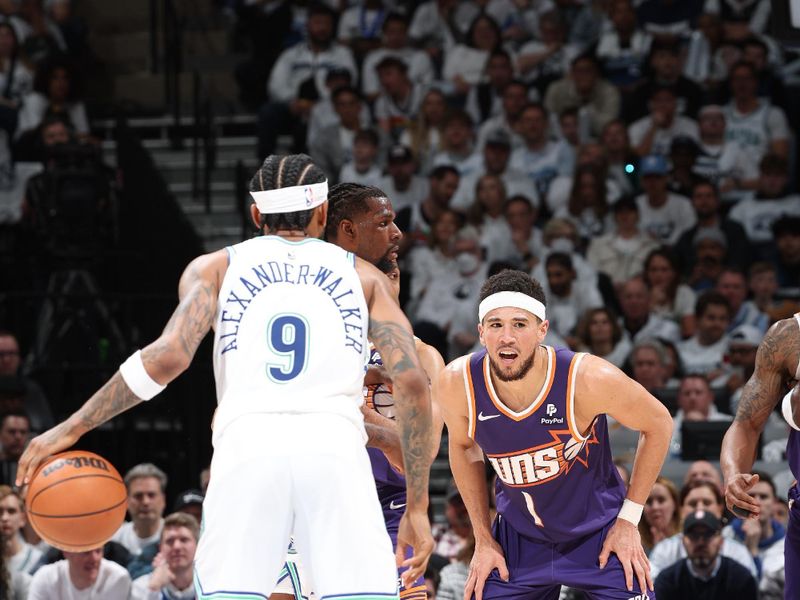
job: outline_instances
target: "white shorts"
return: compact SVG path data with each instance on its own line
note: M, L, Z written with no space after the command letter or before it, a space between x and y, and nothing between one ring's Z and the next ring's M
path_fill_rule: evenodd
M286 557L286 561L279 575L278 582L272 594L284 594L292 596L297 600L316 600L317 597L313 590L308 569L303 567L299 552L298 554L291 544Z
M237 419L228 426L216 443L208 491L204 501L203 528L195 560L195 576L198 600L245 598L253 600L271 595L285 562L291 532L311 575L313 588L319 600L335 596L339 600L390 600L398 598L397 575L391 541L386 531L361 431L345 418L327 414L256 414Z

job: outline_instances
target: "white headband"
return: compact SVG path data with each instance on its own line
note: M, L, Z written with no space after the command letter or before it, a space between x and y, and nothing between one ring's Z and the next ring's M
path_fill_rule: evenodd
M479 306L479 323L481 323L486 315L494 309L506 307L513 307L522 309L531 313L543 321L546 319L545 307L543 303L530 296L519 292L504 291L490 295L481 302Z
M325 202L328 195L328 185L327 180L320 183L287 187L263 191L250 192L260 213L265 214L287 213L311 209Z

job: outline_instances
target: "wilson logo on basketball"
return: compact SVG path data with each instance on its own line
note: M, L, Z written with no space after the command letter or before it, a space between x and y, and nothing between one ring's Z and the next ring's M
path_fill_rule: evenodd
M65 466L71 466L74 468L79 469L85 467L91 467L105 471L109 471L108 466L105 462L97 458L85 456L78 456L59 460L48 466L42 471L42 476L46 477L54 472L59 470Z

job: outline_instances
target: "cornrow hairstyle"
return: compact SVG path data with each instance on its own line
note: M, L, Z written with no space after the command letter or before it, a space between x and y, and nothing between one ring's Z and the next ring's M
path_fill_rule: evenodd
M343 182L334 185L329 189L328 202L328 215L325 233L325 240L334 243L337 238L339 225L345 219L353 221L360 215L367 213L369 209L368 200L372 198L383 198L387 197L385 192L379 188L356 183Z
M305 154L295 154L291 155L269 155L249 183L250 192L265 191L307 184L320 183L326 181L326 174ZM260 223L262 234L265 226L271 231L281 230L303 231L308 227L314 209L283 213L261 214Z

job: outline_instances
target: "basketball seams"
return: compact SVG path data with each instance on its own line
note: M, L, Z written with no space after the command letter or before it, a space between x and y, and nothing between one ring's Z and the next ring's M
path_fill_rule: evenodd
M38 513L31 510L27 513L38 518L51 519L80 518L106 513L114 510L127 502L127 497L124 497L120 502L102 509L90 512L66 515L51 515L42 513Z
M72 480L84 478L95 478L110 479L120 484L125 490L122 480L114 476L95 473L87 473L72 476L58 480L37 491L35 494L30 500L28 504L28 509L31 514L34 514L33 507L36 500L41 494L54 487L61 484ZM125 491L127 497L127 490L126 492Z

